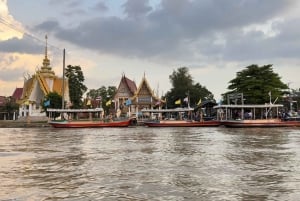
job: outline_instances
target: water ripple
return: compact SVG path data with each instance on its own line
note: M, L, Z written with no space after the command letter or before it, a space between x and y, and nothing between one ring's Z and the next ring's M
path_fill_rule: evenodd
M10 128L0 129L0 175L1 179L0 192L0 200L12 200L16 201L31 200L143 200L294 200L300 196L300 144L299 129L257 129L197 128L165 128L161 129L138 127L136 128L84 129L54 129L50 128L34 129Z

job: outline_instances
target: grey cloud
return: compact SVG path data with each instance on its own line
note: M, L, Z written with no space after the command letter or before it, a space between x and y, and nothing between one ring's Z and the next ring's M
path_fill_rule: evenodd
M104 12L108 11L108 9L107 5L103 2L99 2L95 4L92 8L94 10Z
M46 21L34 27L34 30L37 30L42 31L48 33L56 30L56 31L58 30L60 25L59 24L57 21L51 20L50 21Z
M212 58L216 56L220 57L225 60L237 59L242 60L251 59L251 56L260 58L267 57L274 57L283 53L286 48L285 43L292 34L287 34L288 28L282 24L278 24L277 27L281 32L278 36L271 38L266 38L261 32L250 32L246 34L241 31L245 26L264 23L273 18L278 16L289 8L294 5L294 1L290 0L283 1L281 0L253 0L249 1L239 0L228 0L224 1L216 0L187 1L177 0L162 0L159 8L155 9L151 8L148 4L148 0L132 0L127 2L123 5L127 17L99 17L83 21L78 26L71 28L56 27L55 31L56 36L61 39L75 44L81 47L96 50L94 51L103 52L130 57L140 57L149 59L154 58L163 58L167 60L182 59L186 60L193 59L198 59L199 55ZM220 33L224 38L225 44L215 43ZM292 44L294 51L298 44ZM299 38L295 34L294 37Z
M153 9L151 8L153 7L149 6L149 0L128 0L124 5L123 3L123 7L124 9L126 14L130 17L140 17L145 15Z
M43 48L41 44L38 43L40 42L35 40L31 37L26 36L28 35L24 35L24 36L22 39L14 38L1 42L0 43L0 51L3 52L16 52L23 53L36 54L40 54L42 49Z

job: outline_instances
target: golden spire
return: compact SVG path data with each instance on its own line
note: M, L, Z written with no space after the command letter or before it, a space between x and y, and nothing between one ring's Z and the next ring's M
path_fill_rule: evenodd
M42 65L41 70L40 72L44 74L53 75L54 75L54 72L51 70L50 61L48 58L47 45L48 47L47 40L48 38L46 34L45 37L45 58L43 60L43 67Z
M45 37L45 44L46 42L45 47L45 58L47 58L47 40L48 38L46 34Z

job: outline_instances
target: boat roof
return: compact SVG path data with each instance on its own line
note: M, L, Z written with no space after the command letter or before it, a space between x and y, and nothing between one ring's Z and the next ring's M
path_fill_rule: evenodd
M103 108L86 109L59 109L51 108L47 108L47 111L50 112L56 112L63 113L67 112L71 113L69 112L75 113L90 112L102 112L103 110Z
M245 104L243 105L222 105L214 106L215 109L224 108L276 108L283 107L283 105L281 104Z
M181 112L194 111L194 108L175 108L173 109L142 109L141 112L150 112L157 113L172 112Z

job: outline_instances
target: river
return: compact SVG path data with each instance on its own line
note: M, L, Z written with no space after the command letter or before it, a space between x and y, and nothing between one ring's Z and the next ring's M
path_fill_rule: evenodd
M88 200L120 200L124 201L165 200L278 200L299 200L300 194L300 130L295 128L270 128L232 129L219 127L215 128L148 128L144 127L89 129L56 129L55 128L0 128L0 200L17 201Z

